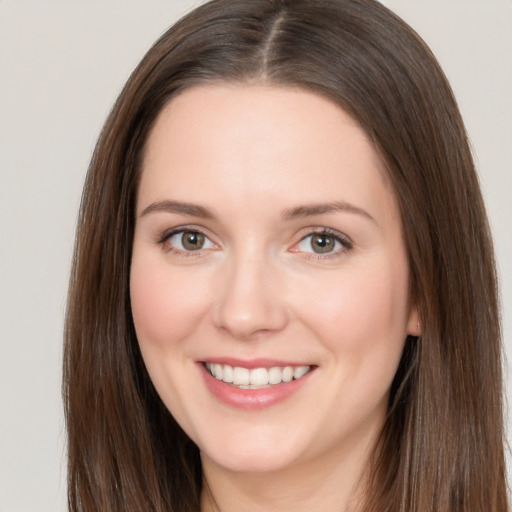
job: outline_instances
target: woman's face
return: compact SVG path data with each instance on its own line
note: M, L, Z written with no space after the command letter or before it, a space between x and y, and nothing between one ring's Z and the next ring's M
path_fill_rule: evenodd
M397 205L376 153L361 128L339 107L317 95L296 89L249 86L210 85L189 89L173 100L160 115L149 138L141 177L131 272L131 301L135 326L142 354L152 381L167 408L199 447L207 463L233 471L275 471L308 461L342 457L355 463L363 458L375 440L384 421L390 388L407 334L416 334L417 311L410 304L408 266Z

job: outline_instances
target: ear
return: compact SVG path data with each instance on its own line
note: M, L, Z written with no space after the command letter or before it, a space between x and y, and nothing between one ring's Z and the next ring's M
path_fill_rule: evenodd
M407 334L413 336L417 336L415 337L421 336L422 332L422 328L420 316L417 307L415 303L411 303L409 313L407 325Z

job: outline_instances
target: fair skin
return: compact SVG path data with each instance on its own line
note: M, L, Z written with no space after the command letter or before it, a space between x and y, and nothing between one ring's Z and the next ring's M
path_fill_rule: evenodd
M417 335L417 312L410 302L408 266L396 202L376 153L359 126L344 111L327 100L306 91L260 85L211 85L192 88L178 95L160 114L148 140L139 190L131 276L132 312L142 355L154 385L168 409L200 449L204 475L221 512L278 510L309 511L352 510L355 505L358 485L385 418L390 386L398 365L407 334ZM207 492L202 495L202 511L216 510Z

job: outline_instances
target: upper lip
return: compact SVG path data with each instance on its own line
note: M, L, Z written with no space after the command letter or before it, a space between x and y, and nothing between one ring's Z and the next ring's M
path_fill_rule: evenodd
M288 366L294 367L303 366L314 366L310 363L307 363L287 360L283 360L268 358L259 358L246 360L230 357L209 357L199 361L203 363L224 364L234 367L240 367L249 369L260 368L285 367Z

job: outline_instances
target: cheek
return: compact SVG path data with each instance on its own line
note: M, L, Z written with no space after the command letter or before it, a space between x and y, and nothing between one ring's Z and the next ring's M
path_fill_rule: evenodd
M187 276L187 272L173 271L168 266L157 261L148 261L134 254L130 278L130 289L132 313L139 344L158 344L166 347L186 338L198 324L207 307L204 286L197 286L202 280L192 280Z
M407 265L402 266L384 262L374 266L366 265L363 270L353 269L328 276L324 286L317 282L314 286L309 286L299 307L303 312L303 317L311 329L317 332L322 340L332 351L342 353L349 352L356 356L368 350L387 351L391 346L400 351L406 336L408 301L408 282Z

